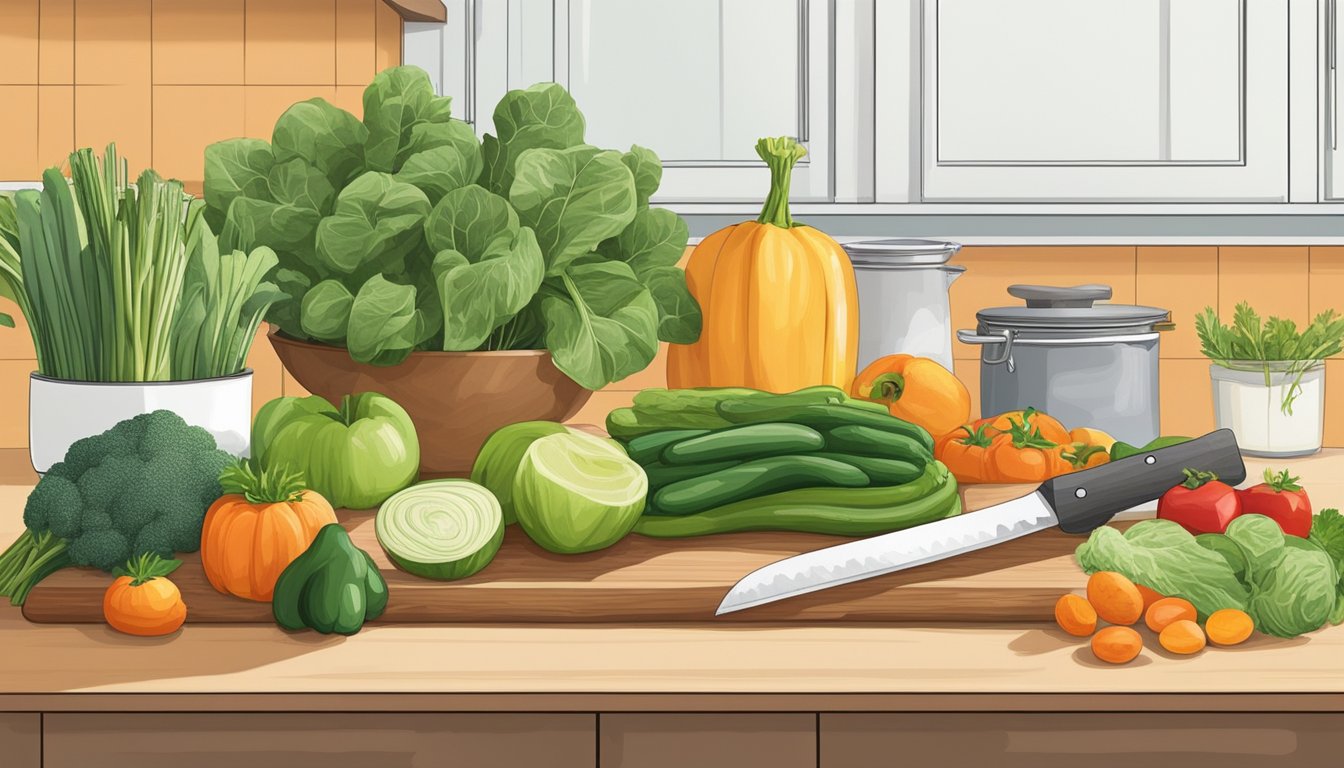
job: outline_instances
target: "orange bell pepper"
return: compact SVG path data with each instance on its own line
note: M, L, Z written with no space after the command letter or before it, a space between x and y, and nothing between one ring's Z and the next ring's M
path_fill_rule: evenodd
M963 425L943 436L935 445L935 457L942 462L960 483L978 483L985 482L985 470L987 451L992 444L994 437L987 433L988 423L982 420L974 424Z
M968 390L952 373L934 360L903 354L883 356L869 365L854 379L852 392L856 397L885 404L892 415L923 427L935 438L951 433L969 419L971 405Z

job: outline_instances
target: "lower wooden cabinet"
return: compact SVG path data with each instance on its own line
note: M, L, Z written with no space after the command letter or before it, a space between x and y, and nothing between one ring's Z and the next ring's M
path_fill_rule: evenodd
M1281 713L1252 714L1236 713L1044 713L1022 714L960 713L952 714L824 714L820 718L820 751L822 768L890 768L928 765L977 765L998 768L1132 768L1142 765L1215 765L1219 768L1298 768L1339 765L1344 751L1344 715Z
M596 716L589 714L318 714L228 714L206 713L158 714L51 714L45 715L45 761L42 768L364 768L521 768L525 767L590 768L596 764Z
M0 765L15 768L40 768L42 759L42 736L41 715L34 713L0 713Z
M604 714L600 716L600 768L816 768L816 716L810 713L748 714L687 714L639 713L635 714Z

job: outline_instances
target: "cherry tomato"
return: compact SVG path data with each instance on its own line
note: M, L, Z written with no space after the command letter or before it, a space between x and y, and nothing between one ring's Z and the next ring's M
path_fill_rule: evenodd
M1267 468L1264 472L1265 482L1239 492L1242 514L1259 514L1269 517L1277 522L1285 534L1306 538L1310 532L1312 521L1312 507L1306 492L1298 483L1299 478L1290 476L1287 469L1277 474Z
M1186 480L1163 494L1158 503L1158 518L1176 522L1192 534L1213 533L1223 533L1230 522L1242 512L1240 499L1235 489L1219 480L1214 473L1185 468Z

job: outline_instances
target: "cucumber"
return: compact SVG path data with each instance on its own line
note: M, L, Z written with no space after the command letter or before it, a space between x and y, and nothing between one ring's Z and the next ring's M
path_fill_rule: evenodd
M833 460L808 456L776 456L749 461L734 467L668 485L653 495L653 507L659 515L688 515L737 501L794 489L824 486L839 488L859 488L869 485L869 477L856 467Z
M704 476L721 470L740 465L742 462L734 460L706 464L684 465L670 465L660 461L644 465L644 469L648 480L648 492L651 496L658 490L675 482Z
M927 462L916 463L904 460L833 452L818 452L805 455L829 459L854 466L865 473L873 486L892 485L900 485L916 481L923 473Z
M761 423L722 430L669 445L662 452L662 458L666 463L678 465L706 463L734 459L738 460L817 451L825 447L825 439L822 434L809 427L790 423Z
M696 430L666 430L643 435L630 439L625 446L627 453L631 459L642 465L658 461L666 447L677 442L709 434L710 430L698 429Z
M920 442L908 436L863 426L847 425L833 428L825 432L825 451L907 461L919 464L921 469L933 460L932 452Z
M922 427L892 416L888 413L878 412L867 407L855 407L845 404L805 405L797 407L778 407L770 405L769 401L728 400L719 404L718 413L727 421L740 424L753 424L767 422L787 422L806 426L823 431L844 426L862 426L908 437L921 444L928 453L932 453L934 442L929 433Z

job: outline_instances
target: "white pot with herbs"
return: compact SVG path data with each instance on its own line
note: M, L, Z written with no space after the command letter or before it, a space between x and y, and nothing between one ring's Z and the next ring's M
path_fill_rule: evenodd
M1302 330L1291 320L1270 316L1264 322L1248 303L1239 303L1231 325L1223 325L1211 307L1195 318L1203 354L1214 362L1210 367L1216 426L1233 430L1242 451L1251 456L1288 457L1314 454L1322 448L1325 402L1325 359L1340 353L1344 338L1344 321L1331 310L1318 315Z
M31 464L41 473L63 459L71 444L137 415L164 409L208 431L221 449L236 455L247 455L252 405L252 372L246 368L246 359L265 311L285 295L264 279L278 261L270 248L222 253L204 217L204 204L184 192L181 183L146 170L131 184L127 165L110 144L100 162L88 148L70 155L70 179L54 167L44 173L42 189L0 195L0 294L16 302L31 331L38 366L30 380L29 432ZM0 323L13 326L12 318L0 317Z

